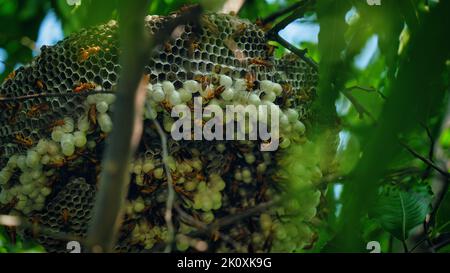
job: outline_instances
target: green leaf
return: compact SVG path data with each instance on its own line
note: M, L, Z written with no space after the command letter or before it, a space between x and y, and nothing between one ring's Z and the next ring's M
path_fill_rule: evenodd
M411 191L395 191L388 194L380 195L370 214L373 219L377 220L382 227L398 239L403 241L407 239L411 230L423 222L429 210L430 200L430 196L423 193L419 193Z

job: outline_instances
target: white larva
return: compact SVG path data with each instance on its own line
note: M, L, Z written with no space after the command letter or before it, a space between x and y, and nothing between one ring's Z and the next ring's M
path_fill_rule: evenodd
M99 113L97 117L97 120L101 130L106 133L108 133L112 131L112 127L113 127L112 121L108 114L104 113Z
M103 101L101 101L96 103L96 111L99 113L105 113L107 112L109 107L107 102Z

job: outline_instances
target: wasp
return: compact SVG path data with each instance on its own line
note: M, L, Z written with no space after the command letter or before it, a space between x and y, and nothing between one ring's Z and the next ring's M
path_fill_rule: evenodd
M271 28L272 30L272 28L271 24L265 24L261 19L257 19L259 20L255 20L257 21L255 22L258 27L265 32L269 31Z
M282 89L285 94L289 96L290 95L293 93L293 89L292 85L288 84L290 83L284 83L286 84L282 84Z
M61 120L57 120L53 122L47 127L49 131L53 130L53 128L59 126L63 126L65 123L64 119L59 119Z
M251 59L249 61L250 64L260 66L268 67L272 67L273 65L272 63L268 61L261 58L262 57L259 57Z
M234 54L235 58L242 62L244 60L245 56L244 52L240 49L237 43L231 38L228 38L224 40L224 42L225 46Z
M203 26L205 26L208 30L209 31L213 34L218 35L220 34L220 32L216 24L211 21L207 16L202 16L200 20Z
M91 46L93 47L83 48L82 47L79 57L80 62L83 62L90 58L93 55L97 54L102 49L98 46Z
M61 212L61 217L63 221L63 223L65 226L68 222L70 218L70 214L68 209L67 208L63 208Z
M256 86L255 81L256 83L256 77L255 73L251 72L247 72L245 76L246 85L247 87L247 91L252 91Z
M36 80L35 85L39 90L41 90L45 89L45 85L44 85L43 81L39 80Z
M7 75L7 76L4 81L11 80L9 79L14 79L15 75L16 77L16 73L17 72L13 71L11 72Z
M225 91L225 87L223 86L219 86L215 88L215 89L208 93L206 97L205 98L207 101L219 96L221 94Z
M91 105L88 111L88 119L91 125L91 126L95 127L97 124L96 105L94 104L92 105Z
M267 50L268 56L273 56L275 51L277 48L276 46L268 44L267 46Z
M10 110L11 112L10 116L7 123L12 124L16 123L17 115L22 108L22 104L20 103L12 103L8 104L8 102L5 106L6 110Z
M167 53L172 53L172 46L169 42L165 42L167 43L164 43L164 51Z
M208 76L200 75L196 75L194 78L194 80L200 83L202 87L202 90L205 90L211 82L211 80Z
M31 138L30 137L26 137L22 134L24 133L18 133L14 135L14 140L12 141L23 146L27 147L31 147L33 144L33 142Z
M247 24L243 23L242 23L237 26L235 31L231 34L231 38L232 37L235 39L243 35L247 29Z
M200 46L198 42L196 41L190 41L189 46L189 50L188 48L189 53L189 57L192 57L194 54L195 50L199 49Z
M167 100L165 100L161 102L161 106L168 112L171 112L172 108L172 107L171 103Z
M42 103L40 104L32 106L28 111L27 110L26 116L30 118L37 117L38 117L41 112L48 111L49 109L49 105L46 103Z
M87 90L93 90L98 86L94 83L90 82L86 83L81 83L77 85L74 86L73 91L73 92L78 93L80 93Z

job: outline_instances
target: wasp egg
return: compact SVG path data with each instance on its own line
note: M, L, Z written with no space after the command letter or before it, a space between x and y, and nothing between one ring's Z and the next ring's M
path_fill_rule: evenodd
M164 176L164 172L163 168L158 168L154 170L153 173L154 177L157 179L162 179Z
M236 79L234 83L234 89L237 91L245 91L247 87L247 84L245 80L243 79Z
M8 171L3 170L1 171L0 172L0 185L3 185L7 183L10 179L12 175L12 173Z
M189 81L185 81L183 85L183 88L193 94L198 93L196 92L200 91L200 85L197 81L193 80L187 80Z
M228 88L224 90L221 95L222 99L224 99L226 101L230 101L234 98L235 94L235 90L232 88Z
M165 98L165 94L163 90L160 86L159 86L155 88L151 94L151 99L156 102L162 102Z
M62 150L62 152L65 156L69 156L73 155L75 151L75 147L73 143L74 142L63 142L61 146Z
M289 138L284 138L279 145L282 149L284 149L290 146L290 142L291 143Z
M253 93L249 95L248 99L248 103L254 105L258 105L262 102L261 101L258 95L257 95Z
M40 139L36 147L36 152L41 155L46 154L47 152L47 141L44 139Z
M287 116L289 120L289 122L293 123L298 120L299 116L298 112L294 109L290 108L286 110L285 113Z
M87 142L87 139L85 133L81 131L78 131L74 133L73 139L75 147L76 147L80 148L85 146Z
M7 163L7 167L12 170L16 168L17 166L17 161L18 155L15 154L13 155L9 158Z
M145 162L143 166L142 165L142 170L144 173L148 173L155 168L155 167L152 161L148 160L150 161Z
M32 150L31 150L27 152L26 163L28 167L33 168L39 165L40 160L40 156L39 155L36 151Z
M183 88L181 89L179 89L180 98L182 102L187 102L191 100L192 98L192 93L187 90Z
M231 77L224 75L220 75L220 85L225 87L227 89L231 87L233 83L233 81Z
M49 141L47 147L47 153L50 155L55 155L59 152L59 148L58 144L53 141ZM62 138L62 135L61 136Z
M168 81L164 81L162 84L162 87L165 93L169 95L176 90L175 89L175 88L172 82Z
M245 157L245 161L249 164L253 164L255 162L256 158L252 153L248 153L243 157Z
M276 96L280 96L282 94L282 90L283 90L281 85L277 83L273 83L272 88L272 92L274 92Z
M274 83L268 80L264 80L260 82L260 89L264 92L271 92L273 91L273 87Z
M54 128L51 135L52 140L56 142L60 142L61 141L61 137L63 136L65 132L63 130L60 126L58 126Z
M50 162L50 158L49 155L46 154L42 156L41 159L41 164L46 165Z
M274 102L276 98L276 96L274 92L272 92L268 91L270 92L265 92L263 98L263 100L271 102Z
M178 91L172 91L169 96L169 101L172 106L174 106L180 104L182 102L180 94Z
M86 100L88 104L95 104L97 100L95 95L89 95Z

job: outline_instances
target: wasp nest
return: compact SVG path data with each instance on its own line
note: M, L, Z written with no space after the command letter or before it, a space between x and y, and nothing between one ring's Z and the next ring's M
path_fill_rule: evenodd
M205 105L269 105L278 111L280 124L280 150L273 152L260 152L261 141L179 141L169 140L168 147L170 155L168 162L177 195L176 206L185 213L175 212L176 246L179 251L194 250L200 240L207 242L209 252L233 252L298 251L311 246L316 237L314 225L321 196L317 183L322 175L316 147L305 136L317 82L317 71L301 59L289 54L281 58L273 57L274 47L269 45L264 31L253 23L228 15L209 14L201 16L201 27L190 24L183 25L180 36L157 48L144 69L149 79L144 117L144 134L136 156L129 168L131 180L125 219L117 246L117 251L157 251L163 248L167 239L167 230L163 216L167 194L167 178L162 164L161 147L152 120L157 119L168 133L174 121L169 110L178 105L189 105L194 97L202 97ZM111 115L114 111L115 95L101 90L114 90L121 68L118 62L117 23L110 23L74 34L54 46L41 48L41 53L31 64L18 69L0 87L1 97L22 97L1 104L0 121L0 167L0 204L3 211L23 216L40 225L59 231L84 237L92 206L106 137L113 129ZM50 251L65 251L64 243L43 234L36 234L37 240ZM147 31L154 34L169 17L148 16L145 21ZM235 215L238 219L207 233L198 227ZM284 201L260 211L253 208L280 198ZM253 209L255 211L246 217L238 217Z

